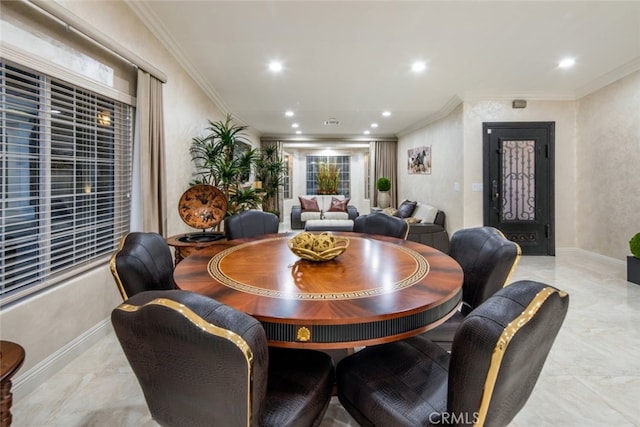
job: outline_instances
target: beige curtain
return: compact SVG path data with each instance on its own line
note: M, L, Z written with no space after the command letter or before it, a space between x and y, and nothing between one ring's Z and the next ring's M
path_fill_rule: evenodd
M391 181L391 189L390 194L391 202L391 206L397 207L397 143L394 141L372 141L370 144L370 175L372 178L370 181L370 190L372 207L378 206L376 184L377 179L382 176L388 177Z
M151 75L139 69L137 85L137 104L138 126L139 162L141 210L142 220L142 231L159 233L164 236L167 230L166 170L165 163L165 149L163 114L163 89L162 82Z

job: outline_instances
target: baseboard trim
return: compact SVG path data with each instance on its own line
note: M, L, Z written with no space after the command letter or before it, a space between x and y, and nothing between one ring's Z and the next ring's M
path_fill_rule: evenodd
M96 343L110 332L110 319L107 318L97 324L54 353L49 356L29 370L15 377L12 381L12 392L14 401L20 400L32 392L40 385Z

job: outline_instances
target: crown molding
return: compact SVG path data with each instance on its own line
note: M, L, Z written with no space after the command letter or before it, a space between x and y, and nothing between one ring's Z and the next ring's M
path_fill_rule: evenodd
M212 101L224 114L229 114L231 110L224 100L208 82L193 64L183 53L181 48L151 8L144 2L133 0L124 0L126 4L170 53L176 59L179 64ZM243 121L234 114L234 121L240 124L244 125Z
M590 94L606 86L631 74L639 70L640 70L640 56L628 62L597 78L591 82L581 87L576 90L576 100Z
M416 123L406 128L397 134L398 137L402 137L410 133L420 129L443 118L447 116L464 101L456 95L455 95L447 101L440 110L434 113L427 116L423 119Z

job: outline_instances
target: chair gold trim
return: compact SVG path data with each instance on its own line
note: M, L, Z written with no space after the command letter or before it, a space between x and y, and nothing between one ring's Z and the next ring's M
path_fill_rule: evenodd
M508 346L513 338L523 326L527 324L535 315L539 309L552 294L558 293L561 298L567 297L567 293L558 290L551 287L546 287L537 294L521 314L505 327L493 350L491 360L487 374L478 412L478 416L474 426L482 427L485 423L495 386L504 355Z
M121 237L119 244L118 250L111 255L109 266L110 264L110 269L115 281L119 291L124 301L129 298L125 290L121 280L118 273L116 263L116 257L121 251L124 245L125 241L129 234L128 232L127 234Z
M166 307L179 313L205 332L218 337L228 340L237 346L244 356L247 368L247 389L248 391L246 404L248 409L247 427L251 425L252 412L251 399L251 395L252 389L251 385L253 366L253 353L247 342L240 336L234 332L209 323L189 308L182 304L172 300L164 298L157 298L140 306L133 305L128 303L122 303L115 309L133 313L150 305L158 305Z

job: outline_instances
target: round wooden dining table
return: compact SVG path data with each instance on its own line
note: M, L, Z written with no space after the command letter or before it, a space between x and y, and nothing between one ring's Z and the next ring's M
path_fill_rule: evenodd
M301 259L290 250L288 244L293 234L264 235L257 238L220 241L186 258L175 267L174 278L178 288L208 296L258 319L264 327L270 345L282 347L327 349L350 348L394 341L418 334L439 325L452 315L461 303L463 275L461 267L449 256L433 248L410 241L382 236L335 231L334 236L346 237L350 240L347 250L332 260L319 262Z

